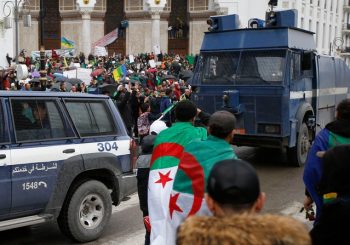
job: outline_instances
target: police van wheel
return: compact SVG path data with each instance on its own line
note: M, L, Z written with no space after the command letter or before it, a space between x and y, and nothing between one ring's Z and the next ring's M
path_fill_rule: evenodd
M60 216L58 220L59 226L63 233L74 240L80 242L88 242L99 238L108 222L110 218L112 210L112 200L108 189L103 183L94 180L90 180L79 185L67 199L62 209Z
M300 127L299 132L297 136L297 144L295 147L287 149L288 159L290 163L294 166L298 167L302 167L305 164L307 156L310 146L310 137L309 130L305 122Z

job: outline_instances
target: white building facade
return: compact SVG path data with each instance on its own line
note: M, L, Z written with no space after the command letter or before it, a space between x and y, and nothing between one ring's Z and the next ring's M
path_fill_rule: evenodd
M241 27L247 27L249 19L254 18L265 19L265 12L269 9L268 4L269 0L135 0L50 0L48 9L50 18L45 23L44 44L47 49L60 49L60 36L74 41L77 53L84 52L86 56L91 50L91 44L119 26L122 20L128 20L128 26L121 31L118 41L108 47L109 53L137 54L147 52L153 52L158 49L168 53L190 53L195 54L199 52L204 34L209 29L206 21L211 15L230 14L236 14L240 16ZM294 8L298 10L298 27L315 32L315 38L318 52L322 54L335 54L337 49L350 47L350 8L348 0L279 0L277 10ZM24 22L20 21L20 27L19 50L24 49L29 53L35 50L39 50L39 37L40 29L39 20L40 0L31 0L28 8L32 16L32 25L29 29L22 26ZM5 57L7 52L14 57L14 34L13 29L3 30L0 25L0 66L7 66ZM5 0L0 0L0 17L2 7ZM350 56L350 48L348 53L340 53L344 57ZM343 44L339 47L340 40L344 40Z
M349 67L350 65L350 1L348 0L344 0L344 9L343 24L342 29L343 37L342 35L343 46L341 50L341 55Z
M5 8L5 12L4 14L3 7L6 1L4 0L0 0L0 68L3 67L7 67L8 63L6 59L6 55L9 54L10 57L14 57L15 41L15 35L14 28L6 29L5 28L4 18L9 12ZM11 17L13 17L12 12L10 16ZM14 2L14 0L11 1Z

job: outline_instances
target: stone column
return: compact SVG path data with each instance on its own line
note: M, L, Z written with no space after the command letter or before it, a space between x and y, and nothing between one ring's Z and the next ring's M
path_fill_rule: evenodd
M96 0L77 0L77 6L82 16L82 34L81 32L82 38L82 46L81 48L85 55L85 57L89 57L88 56L91 52L91 44L92 46L91 39L91 13L96 3Z
M158 12L152 12L151 16L152 22L152 50L154 51L156 50L155 47L160 47L160 13Z
M151 50L155 53L156 49L160 50L160 15L164 8L166 3L166 0L147 0L148 9L151 15L152 25L152 44Z

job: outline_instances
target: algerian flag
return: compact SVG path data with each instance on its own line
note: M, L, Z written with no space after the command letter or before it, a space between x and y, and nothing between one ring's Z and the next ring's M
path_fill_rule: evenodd
M217 162L228 159L237 159L232 147L232 146L222 139L217 138L213 136L209 136L207 141L193 141L185 147L184 152L181 158L175 178L170 198L169 207L168 220L172 229L169 229L169 233L171 232L175 240L177 227L188 217L192 215L210 215L210 213L205 202L204 195L206 191L207 181L209 175L212 168Z
M189 122L177 122L171 127L161 132L156 139L151 160L151 169L149 177L148 203L151 228L151 240L152 244L174 244L173 237L167 236L168 232L172 230L171 224L167 222L167 218L169 206L169 200L172 187L180 158L183 152L184 146L194 139L206 139L207 135L207 132L205 128L195 127Z

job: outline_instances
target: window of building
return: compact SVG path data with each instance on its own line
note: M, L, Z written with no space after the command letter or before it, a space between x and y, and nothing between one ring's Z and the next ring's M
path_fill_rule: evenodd
M326 42L326 32L325 34L326 30L326 25L324 22L323 27L323 34L322 47L324 50L327 46L325 45L327 45Z
M143 0L125 0L125 11L142 11L143 9Z
M202 11L207 11L209 8L209 0L189 0L189 11L193 12Z
M327 44L330 49L330 45L333 39L332 36L333 36L332 31L332 27L333 26L329 25L329 30L328 39L328 43Z
M16 138L17 142L29 141L48 140L65 138L69 136L73 136L72 131L68 132L65 127L62 118L62 116L58 109L57 105L54 101L26 99L27 100L14 99L16 100L11 100L11 104L16 134Z
M84 101L66 101L67 109L80 136L84 137L98 135L109 135L116 134L115 128L113 122L112 117L107 109L107 105L102 101L92 101L88 102Z
M300 28L303 29L304 29L304 18L301 18Z
M77 0L60 0L59 2L60 8L59 6L60 11L72 11L77 10L76 1Z
M94 7L94 11L102 12L106 12L106 0L97 0L95 5Z
M23 4L22 8L24 9L22 10L31 11L39 11L40 9L40 0L32 0L28 1L29 2ZM5 8L4 9L4 10L7 14L7 9Z
M320 0L317 1L317 6L320 7Z
M330 11L333 11L333 1L330 1Z
M316 22L316 36L315 34L316 40L316 47L318 47L319 41L318 42L319 38L318 40L319 30L319 22Z
M310 18L309 23L309 31L312 31L312 20Z
M336 0L336 2L335 9L337 14L338 12L338 5L339 7L338 3L339 5L339 0Z
M289 2L287 1L283 1L282 4L282 8L284 9L288 9L289 7Z
M164 11L169 12L171 12L171 0L167 0L167 3L165 5Z

